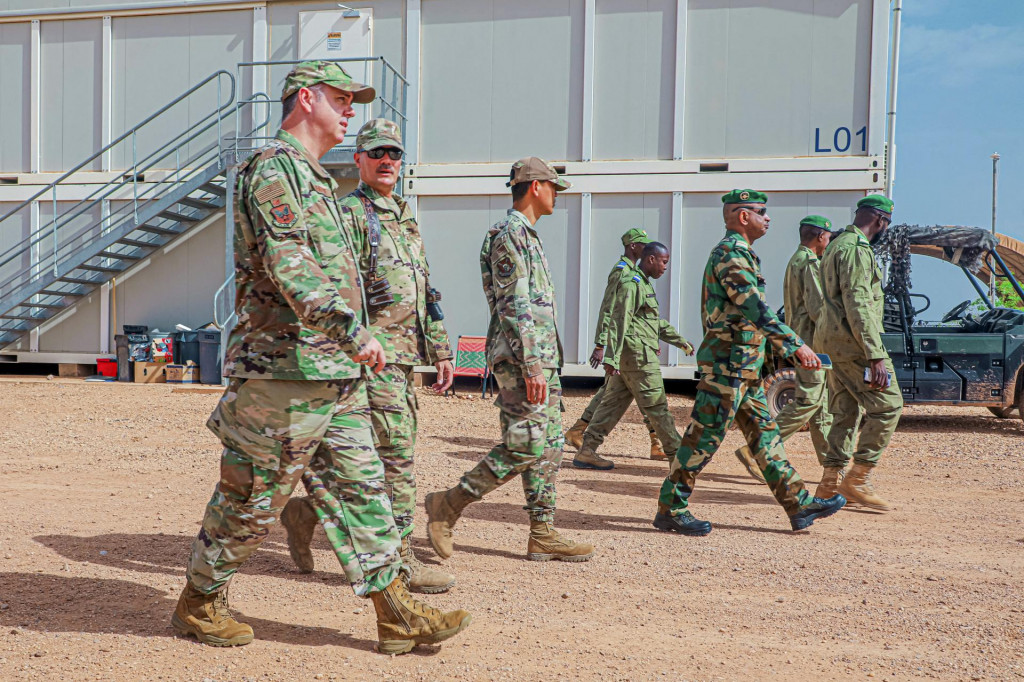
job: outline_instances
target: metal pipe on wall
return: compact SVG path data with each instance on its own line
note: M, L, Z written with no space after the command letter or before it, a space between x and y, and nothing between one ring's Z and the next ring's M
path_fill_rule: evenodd
M885 196L891 198L893 189L896 157L895 134L899 53L902 9L902 0L894 0L893 7L893 21L888 100L886 144L885 177Z

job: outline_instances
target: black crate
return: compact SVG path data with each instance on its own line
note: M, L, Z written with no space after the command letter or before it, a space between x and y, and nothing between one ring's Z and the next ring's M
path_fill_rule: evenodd
M200 382L204 384L222 384L222 378L220 345L221 341L221 332L215 331L198 330L197 339L199 346L199 366Z

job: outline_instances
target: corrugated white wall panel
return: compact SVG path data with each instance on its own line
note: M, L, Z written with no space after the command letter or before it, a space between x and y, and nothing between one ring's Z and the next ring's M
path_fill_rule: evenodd
M0 172L27 172L29 168L30 143L28 134L30 110L29 87L30 39L30 23L0 25L0 92L5 93L0 99ZM4 243L1 234L0 244Z

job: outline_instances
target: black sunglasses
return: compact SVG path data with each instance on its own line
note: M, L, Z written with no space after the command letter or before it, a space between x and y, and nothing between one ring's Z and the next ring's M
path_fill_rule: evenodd
M766 216L767 208L763 206L759 209L755 209L749 206L737 206L732 209L733 211L742 210L746 210L757 214L761 216Z
M405 153L397 148L383 147L373 149L364 151L367 156L372 159L381 159L386 153L391 160L397 161L402 159Z

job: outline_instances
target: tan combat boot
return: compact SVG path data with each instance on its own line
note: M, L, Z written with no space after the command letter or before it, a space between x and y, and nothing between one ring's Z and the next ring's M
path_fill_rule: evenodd
M471 617L468 612L461 610L443 612L413 598L409 593L401 578L396 578L386 589L369 595L376 609L378 633L378 651L385 654L401 654L409 652L418 644L432 644L447 640L470 625Z
M428 517L427 534L433 548L441 559L448 559L453 554L453 528L466 506L476 500L464 490L459 484L450 489L442 492L429 493L425 498L425 506Z
M410 542L410 536L402 537L400 554L403 565L409 569L408 588L410 592L417 593L433 594L446 592L454 586L456 582L454 576L434 569L420 562L416 556Z
M286 504L281 515L281 522L287 532L288 548L291 557L301 573L311 573L314 569L314 559L310 549L313 536L318 520L312 504L308 497L293 497Z
M186 584L177 604L171 620L172 626L182 635L194 637L204 644L221 647L243 645L253 642L253 630L249 625L235 621L228 607L227 589L208 595L198 591L190 584Z
M540 561L559 560L573 562L579 562L588 561L593 555L594 548L591 544L577 543L562 536L558 533L550 522L538 521L531 520L527 552L528 559L534 561Z
M843 467L824 467L823 474L821 480L816 489L814 494L814 498L827 499L839 493L839 484L843 479Z
M583 469L602 470L609 470L614 468L614 462L599 456L592 447L584 446L575 456L572 463L574 467Z
M583 437L589 423L579 418L572 427L564 434L565 442L578 450L582 448Z
M735 451L736 457L744 467L751 477L761 482L766 482L752 453L749 447L745 445Z
M655 432L651 431L650 436L651 445L650 448L650 459L655 460L666 460L670 458L665 451L662 443Z
M889 511L893 508L886 500L877 495L870 480L871 467L861 464L854 464L850 471L846 474L838 488L838 492L845 497L851 503L879 511Z

